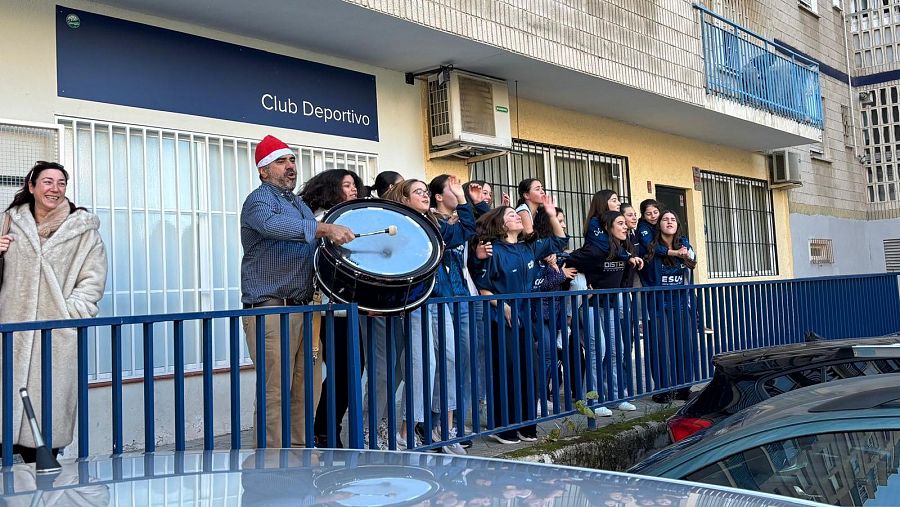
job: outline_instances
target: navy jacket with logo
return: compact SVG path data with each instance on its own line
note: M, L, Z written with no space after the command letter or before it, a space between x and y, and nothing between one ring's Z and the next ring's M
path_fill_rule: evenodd
M498 240L492 242L493 255L484 260L474 259L472 263L475 275L474 280L476 287L480 290L487 290L497 295L530 293L534 284L540 273L539 260L553 253L557 253L563 250L568 242L569 238L552 236L529 243L518 242L513 244ZM492 312L495 319L501 318L502 313ZM524 311L524 300L520 300L520 311Z

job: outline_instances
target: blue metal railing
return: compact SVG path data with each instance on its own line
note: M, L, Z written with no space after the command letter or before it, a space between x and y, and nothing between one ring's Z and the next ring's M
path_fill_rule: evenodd
M818 64L719 15L698 4L693 5L699 11L704 53L704 62L707 93L720 96L819 128L823 128L823 116Z
M215 394L212 347L215 320L226 319L230 354L228 386L231 449L242 448L241 435L240 318L255 319L258 336L264 336L265 315L278 315L281 325L279 349L288 350L288 314L302 314L306 402L302 415L292 414L289 402L281 403L282 446L291 446L291 424L304 416L306 446L314 445L311 320L314 314L322 314L326 371L335 371L339 361L346 361L349 447L398 447L397 432L407 421L406 447L432 448L482 435L529 427L533 423L577 414L581 402L592 408L697 383L711 378L711 358L716 353L802 341L808 330L833 339L883 335L900 331L900 294L897 274L851 276L612 290L431 299L415 314L387 318L358 316L356 305L311 306L0 324L2 393L2 442L13 442L13 394L23 380L13 378L12 356L18 332L39 331L42 344L39 420L42 428L53 428L52 391L62 380L52 378L51 344L57 329L77 330L77 419L79 456L87 456L92 438L109 438L92 432L90 421L106 415L106 409L91 413L87 366L89 329L110 327L113 374L111 386L111 453L122 454L126 420L123 414L122 327L142 329L144 357L143 394L144 450L156 450L156 398L163 392L153 376L153 343L169 339L175 348L176 368L173 385L175 450L186 449L186 406L202 416L202 447L214 448ZM200 324L202 344L202 400L186 393L183 348L185 325ZM255 369L257 408L257 447L265 447L266 395L264 367ZM335 402L338 378L327 379L327 445L337 443L339 419ZM347 335L335 334L336 311L346 311ZM415 420L437 432L425 431L423 442L416 441L412 430ZM265 364L266 347L257 339L256 363ZM171 321L171 336L159 336L153 329ZM12 463L12 445L3 445L2 464ZM277 381L282 392L290 392L290 380L285 374ZM290 370L288 355L281 355L282 372ZM510 305L509 326L499 308ZM48 447L53 445L53 434L45 430ZM378 436L380 425L387 426L387 436ZM365 379L365 390L356 379Z

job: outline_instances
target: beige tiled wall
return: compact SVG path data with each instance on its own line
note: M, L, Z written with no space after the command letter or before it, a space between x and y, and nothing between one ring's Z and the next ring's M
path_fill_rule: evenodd
M353 3L426 26L472 39L554 64L686 102L703 104L702 49L696 13L688 0L665 1L573 0L347 0Z

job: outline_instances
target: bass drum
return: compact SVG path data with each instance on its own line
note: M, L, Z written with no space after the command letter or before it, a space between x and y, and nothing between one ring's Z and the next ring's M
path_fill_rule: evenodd
M359 199L342 203L332 208L323 219L324 223L346 226L356 233L378 232L395 225L397 232L394 236L385 233L361 237L339 246L324 238L316 250L314 260L318 285L333 301L343 303L356 303L362 310L387 314L397 313L417 308L430 296L435 282L435 275L443 257L443 245L438 227L420 213L396 202L379 199Z

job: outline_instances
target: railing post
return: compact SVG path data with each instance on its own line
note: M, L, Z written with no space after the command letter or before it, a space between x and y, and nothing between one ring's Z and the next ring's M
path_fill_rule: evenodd
M88 377L88 354L87 331L87 327L77 327L77 347L78 395L77 393L78 405L78 458L86 458L89 454L89 432Z
M112 352L112 411L113 433L113 454L120 454L124 452L123 447L123 405L122 382L122 338L120 325L112 325L111 330Z
M45 329L40 331L41 339L41 355L40 359L41 365L41 430L43 434L45 444L48 449L52 449L53 418L52 413L53 392L52 355L53 350L52 345L52 330Z
M144 383L143 387L144 393L145 452L155 452L155 414L154 391L154 358L153 323L143 323L143 353Z
M175 437L176 451L181 451L185 450L185 422L184 389L184 321L176 319L173 323L174 339L174 350L175 374L174 378L175 402Z
M2 345L3 349L2 360L2 385L0 385L0 396L2 396L3 417L2 424L2 441L5 443L2 446L2 465L5 467L12 465L13 419L13 405L12 401L13 389L13 332L2 332Z
M208 318L202 320L202 332L201 334L203 342L202 346L203 378L203 410L204 432L204 450L212 450L214 447L214 433L213 420L214 416L213 407L214 400L213 395L213 362L214 360L212 348L212 320Z
M348 394L349 398L348 417L349 428L348 429L349 445L350 449L362 449L365 443L363 442L362 393L360 382L355 382L351 379L361 379L361 356L359 348L360 339L359 334L360 327L359 323L358 308L357 304L351 304L347 312L348 326L347 341L349 364L349 375L351 380L348 384L350 390Z
M229 351L230 367L229 371L230 381L230 419L231 441L231 449L236 450L241 448L241 437L240 404L241 395L240 386L240 342L239 317L229 317Z

